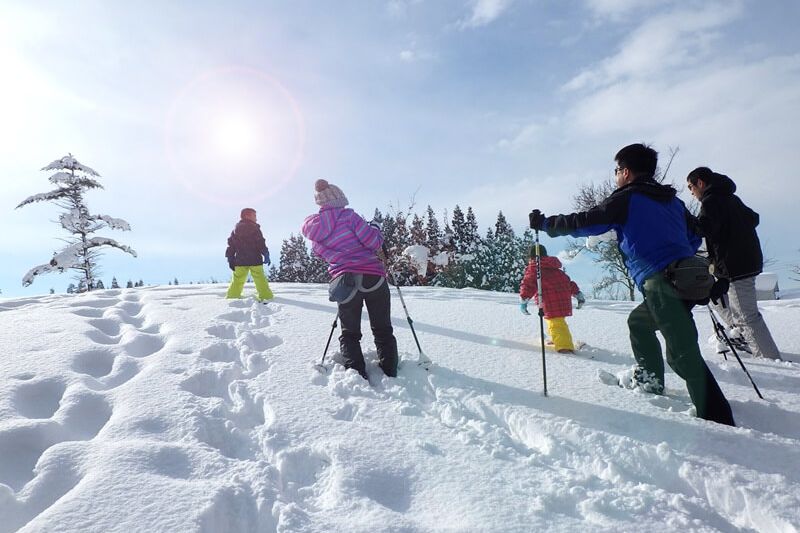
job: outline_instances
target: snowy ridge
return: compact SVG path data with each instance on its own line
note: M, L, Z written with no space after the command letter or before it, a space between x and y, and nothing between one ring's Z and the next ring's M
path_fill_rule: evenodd
M659 523L667 531L797 531L800 520L800 366L796 363L744 359L767 401L758 400L736 361L723 361L704 340L713 332L705 309L696 311L703 352L733 407L739 428L723 427L694 418L684 385L673 373L667 373L667 396L658 396L606 386L597 379L598 370L621 373L632 364L624 321L632 303L591 301L567 321L575 337L587 340L586 356L548 354L548 397L542 397L537 321L518 313L516 295L470 290L411 288L403 290L423 348L438 363L428 372L413 364L403 365L396 380L384 377L379 368L366 321L363 342L370 383L338 366L324 376L311 367L321 356L335 309L327 300L326 285L275 284L276 299L264 306L251 299L225 300L222 285L95 291L89 294L0 300L0 344L11 348L0 369L0 531L468 531L641 531L642 524ZM800 361L800 337L791 329L800 319L800 300L784 300L765 304L761 309L786 357ZM393 317L402 359L415 362L417 351L398 301L393 304Z

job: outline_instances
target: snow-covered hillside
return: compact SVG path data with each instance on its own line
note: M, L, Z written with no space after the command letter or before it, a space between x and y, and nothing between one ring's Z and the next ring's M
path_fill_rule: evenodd
M542 395L541 354L533 344L538 335L538 317L519 314L516 294L413 287L403 291L423 348L436 363L429 373L414 364L417 351L399 301L393 301L393 314L403 365L396 380L382 377L366 321L364 341L371 384L337 366L328 376L315 371L336 312L321 285L273 284L277 299L265 306L250 300L224 300L224 285L162 287L0 300L0 531L119 532L260 532L277 531L352 532L707 531L796 531L800 525L800 363L743 359L766 399L760 401L737 362L724 360L706 340L713 334L706 309L696 311L704 355L731 403L739 428L724 427L695 418L682 380L667 373L667 396L654 396L602 384L597 370L622 373L633 364L625 322L632 303L590 301L568 321L575 338L589 343L577 356L547 354L548 398ZM762 303L762 312L786 358L800 362L800 299Z

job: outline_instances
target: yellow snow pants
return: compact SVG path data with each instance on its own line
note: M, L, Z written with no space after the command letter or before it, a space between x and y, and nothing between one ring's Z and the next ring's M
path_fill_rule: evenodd
M227 292L226 298L240 298L249 273L255 284L259 300L268 300L274 297L273 293L270 288L268 281L264 273L263 265L256 265L254 266L236 266L233 272L231 282Z
M564 317L545 319L546 323L547 323L548 333L554 344L555 350L574 350L573 340L571 334Z

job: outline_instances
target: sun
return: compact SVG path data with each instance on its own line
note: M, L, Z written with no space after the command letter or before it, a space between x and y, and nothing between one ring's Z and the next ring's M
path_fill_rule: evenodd
M232 159L244 158L254 155L263 136L261 129L253 119L240 112L227 112L219 116L212 124L212 148L222 157Z
M293 179L302 159L305 140L305 127L298 103L283 85L266 73L246 67L231 66L215 69L193 79L178 92L165 117L164 138L165 153L171 168L171 176L182 183L189 191L205 200L222 205L237 205L246 197L253 203L273 195Z

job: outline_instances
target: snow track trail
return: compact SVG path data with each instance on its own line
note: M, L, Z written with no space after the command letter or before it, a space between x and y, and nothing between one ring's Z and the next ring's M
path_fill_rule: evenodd
M591 343L577 356L548 355L548 397L541 396L540 354L531 343L536 333L533 322L518 314L515 295L427 288L403 290L421 343L437 364L428 372L414 364L402 365L397 378L385 378L379 367L365 311L362 343L370 381L335 364L327 375L315 371L336 312L322 285L272 284L277 298L264 305L252 299L225 300L223 287L211 285L99 291L85 295L15 300L0 305L0 342L15 347L0 376L0 532L78 531L416 532L639 531L642 523L661 523L666 531L797 531L800 520L800 367L792 362L745 361L768 401L758 401L738 364L703 352L732 405L739 428L723 427L694 418L682 380L667 371L667 397L608 387L597 374L624 375L632 363L623 320L631 304L594 302L569 319L572 332ZM416 362L416 347L401 307L395 302L393 320L401 358ZM790 353L800 353L800 340L786 335L790 328L776 328L778 343ZM800 308L788 302L765 316L800 321ZM710 333L710 322L698 312L700 336ZM329 356L338 348L334 337Z

